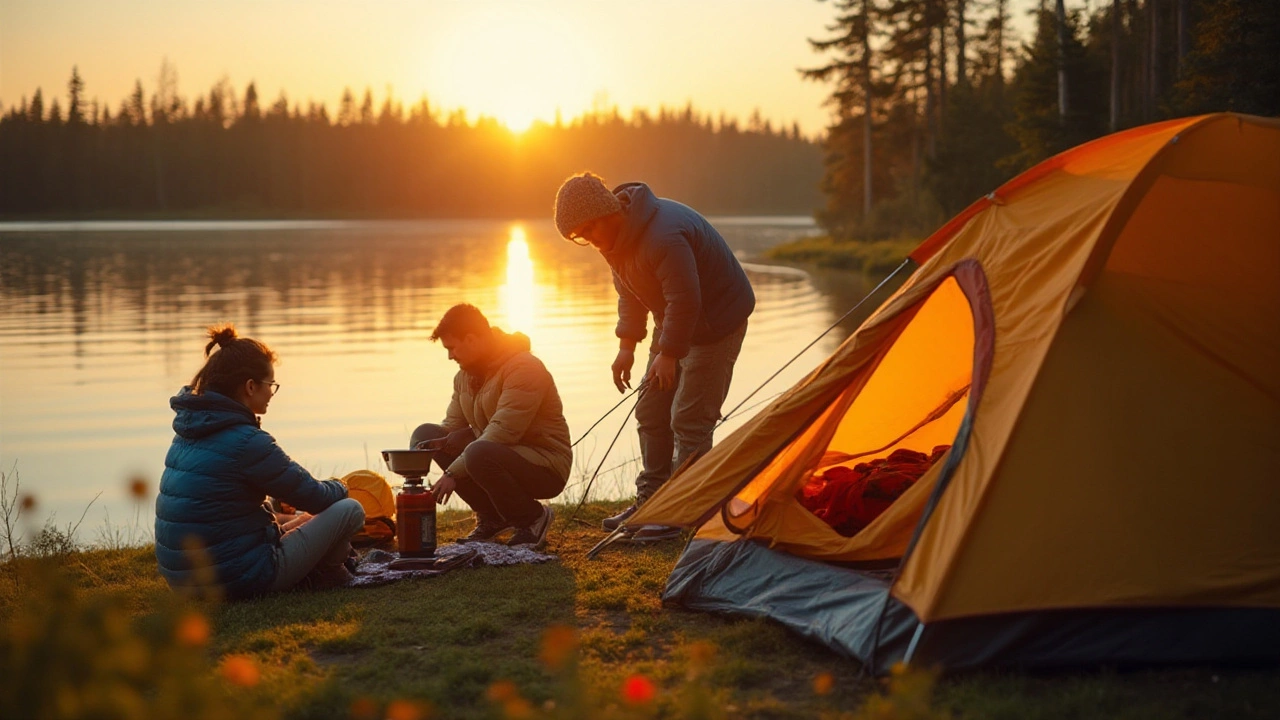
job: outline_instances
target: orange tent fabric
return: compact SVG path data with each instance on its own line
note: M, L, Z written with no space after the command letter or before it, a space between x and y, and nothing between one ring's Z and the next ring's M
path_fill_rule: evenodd
M902 561L892 593L924 622L1037 609L1108 607L1280 607L1280 374L1280 120L1220 114L1158 123L1109 136L1050 158L972 205L913 251L918 270L829 359L669 483L632 517L631 524L660 523L700 528L698 537L731 542L752 538L799 557L842 562ZM852 538L841 537L797 503L793 494L818 467L842 456L883 457L901 446L922 451L954 442L954 449L884 514Z

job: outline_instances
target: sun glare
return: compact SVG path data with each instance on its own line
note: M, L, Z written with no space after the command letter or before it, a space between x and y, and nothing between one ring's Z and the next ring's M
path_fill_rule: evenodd
M530 257L525 229L519 225L513 225L510 230L507 246L507 278L500 290L500 302L507 321L507 331L520 331L530 335L533 331L535 318L535 302L534 267Z
M572 17L554 16L523 4L509 3L500 8L471 6L451 22L453 28L446 40L428 49L423 60L427 76L425 86L434 89L445 106L466 108L469 118L484 115L497 119L514 132L522 133L537 120L551 122L559 109L567 117L589 109L595 88L604 87L607 70L597 58L590 57L583 48L581 32Z

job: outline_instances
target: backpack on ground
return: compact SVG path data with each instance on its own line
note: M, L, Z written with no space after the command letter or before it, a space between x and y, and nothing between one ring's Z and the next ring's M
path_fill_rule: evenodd
M351 540L353 547L365 547L389 543L396 537L396 524L394 518L396 506L394 494L386 479L381 475L370 470L358 470L347 474L340 481L347 487L349 497L358 500L365 511L365 525Z

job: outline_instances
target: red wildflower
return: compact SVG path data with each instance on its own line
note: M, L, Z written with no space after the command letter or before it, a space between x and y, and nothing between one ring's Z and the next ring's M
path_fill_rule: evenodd
M654 699L656 692L655 685L646 677L638 673L627 678L624 682L622 690L623 700L632 705L641 705L649 703Z

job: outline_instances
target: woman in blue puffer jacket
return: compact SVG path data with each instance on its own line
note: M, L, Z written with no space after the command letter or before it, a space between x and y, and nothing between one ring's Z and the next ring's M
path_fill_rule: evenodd
M167 454L156 505L156 554L160 571L172 588L195 588L214 580L229 598L242 598L293 588L306 579L306 586L319 588L345 584L351 576L343 565L349 550L349 540L364 524L364 511L338 480L316 480L278 446L272 436L260 428L260 418L279 386L274 379L275 353L257 340L238 337L233 325L210 328L205 365L169 403L176 414L173 426L176 435ZM266 502L269 495L299 509L299 517L282 527ZM214 578L201 577L202 556L213 566Z

